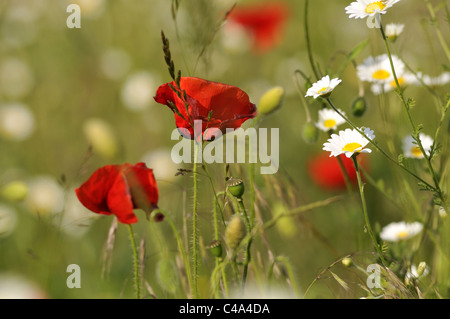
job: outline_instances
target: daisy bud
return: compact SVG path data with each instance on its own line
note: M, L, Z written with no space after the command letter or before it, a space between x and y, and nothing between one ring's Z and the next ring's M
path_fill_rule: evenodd
M239 245L246 234L246 229L245 224L241 217L238 215L234 215L231 220L227 226L225 234L226 242L228 246L232 251L236 250Z
M319 134L319 130L313 122L309 121L303 126L303 128L302 135L305 142L306 142L309 144L315 143L318 139Z
M357 117L361 117L365 112L367 107L366 99L365 101L364 97L358 97L353 101L351 109L352 109L352 114Z
M426 262L422 261L423 262L420 262L417 269L417 273L420 278L424 273L427 267L427 266Z
M211 254L218 258L220 258L222 255L222 248L221 241L219 240L215 240L211 242L208 248L210 249Z
M233 196L237 198L241 199L243 195L245 190L243 181L239 178L232 178L227 181L227 185L228 189Z
M22 182L18 181L13 181L4 186L0 189L0 193L2 197L10 201L14 202L23 200L27 195L28 193L28 188L26 184Z
M273 112L279 108L280 108L283 103L285 94L285 92L284 88L277 86L265 92L261 98L259 102L258 110L259 114L263 115L267 115Z

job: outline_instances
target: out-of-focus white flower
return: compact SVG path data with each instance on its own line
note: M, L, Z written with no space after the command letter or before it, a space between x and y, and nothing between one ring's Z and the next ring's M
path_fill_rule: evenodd
M399 24L391 23L386 25L385 32L386 37L387 37L392 40L394 40L403 32L404 28L404 24Z
M250 50L251 38L247 31L242 26L235 23L227 22L222 29L221 36L221 42L223 47L228 51L232 53L241 53L246 52Z
M391 83L394 79L390 62L389 58L387 54L384 54L379 56L373 57L371 56L365 59L363 63L357 66L357 75L361 81L367 81L373 83L383 84L387 83ZM403 74L405 66L403 62L396 56L392 54L392 59L394 67L396 74Z
M0 68L0 94L4 96L9 98L13 98L17 99L22 98L29 94L32 89L34 85L34 80L32 72L29 66L22 60L17 58L12 57L6 59L1 63Z
M62 231L66 234L74 238L81 238L89 229L91 225L94 220L99 218L99 215L93 213L89 210L84 207L80 202L77 197L74 188L68 191L63 213L62 211L61 221L59 225Z
M325 132L327 132L330 130L336 130L338 126L346 122L345 121L336 111L335 111L331 109L325 109L327 108L319 110L319 117L318 121L316 125L319 129ZM346 113L341 110L338 111L345 115L345 114Z
M403 140L403 146L402 144L403 152L404 156L411 158L424 158L423 154L419 147L415 141L412 136L406 136ZM420 133L419 136L420 141L423 147L426 154L429 155L430 153L431 148L434 142L432 138L424 133Z
M87 139L92 146L93 150L97 153L106 158L112 158L116 156L118 152L119 148L116 136L115 135L113 129L110 124L99 118L90 118L84 123L83 128L84 133Z
M402 240L408 239L420 233L423 229L423 225L419 222L410 223L402 222L395 222L389 224L383 228L380 234L381 239L387 241L396 242Z
M26 201L27 206L30 212L39 216L49 215L53 215L62 211L64 207L65 198L65 194L64 190L54 178L47 176L39 176L30 181L28 186L29 192Z
M171 150L163 148L147 152L141 159L142 161L146 163L147 167L152 168L156 180L170 181L174 179L177 171L178 166L172 161L171 156Z
M441 218L445 218L447 217L447 213L444 207L442 206L440 206L439 209L439 214Z
M392 80L392 81L384 83L374 83L371 87L371 91L376 95L389 92L396 89L397 87L395 80ZM397 78L399 85L403 88L410 85L417 85L419 82L417 78L414 74L407 72L402 73L404 74L397 74Z
M5 138L9 140L17 141L21 141L27 139L31 134L34 130L35 124L34 116L31 112L25 105L17 103L5 104L7 105L0 106L0 135Z
M100 60L100 68L103 74L109 79L113 80L117 80L122 79L126 75L130 68L131 64L130 58L128 54L124 50L118 49L108 49L101 55Z
M16 211L12 208L8 206L1 204L0 205L0 238L8 237L15 230L17 223L17 215Z
M428 75L424 75L422 78L423 82L427 85L431 87L437 87L445 85L449 83L450 83L450 72L445 72L440 75L436 77L432 77Z
M427 266L425 262L421 262L418 267L416 265L412 264L410 268L407 272L405 276L405 279L407 282L412 279L419 279L428 275L430 271L429 267Z
M294 293L285 288L267 287L262 287L250 284L246 285L244 292L241 288L230 292L230 298L235 299L297 299Z
M127 78L121 92L121 98L124 105L128 108L135 111L141 111L149 107L153 101L153 97L157 87L158 83L157 79L150 73L146 71L141 71L133 74Z
M0 273L0 299L43 299L47 298L46 293L41 289L34 283L22 276L14 273Z

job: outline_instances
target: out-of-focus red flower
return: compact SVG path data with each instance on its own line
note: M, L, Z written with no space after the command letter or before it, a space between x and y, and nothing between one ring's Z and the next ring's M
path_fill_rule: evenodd
M284 27L288 14L288 8L286 4L282 2L270 2L266 3L251 4L244 6L237 6L231 11L227 18L230 23L234 23L244 28L252 37L254 41L253 45L255 52L263 52L268 50L279 44L281 40Z
M107 215L115 215L120 223L129 224L135 223L139 220L133 212L133 209L143 209L146 213L150 213L153 209L157 207L158 197L158 188L153 174L153 170L146 167L145 163L138 163L134 165L126 163L122 165L109 165L99 168L90 176L88 180L75 190L77 197L84 206L95 213ZM161 213L158 213L154 220L162 221L164 217Z
M170 86L177 88L174 82L164 84L159 87L154 98L156 102L169 106L175 114L176 125L182 135L187 138L194 139L199 139L200 135L203 134L203 140L210 140L217 135L219 129L224 135L227 128L233 129L237 129L247 120L256 116L257 112L256 106L249 101L249 96L242 90L234 86L205 80L200 78L192 77L181 77L180 84L180 88L186 92L187 101L184 100L184 96L181 91L179 97ZM201 125L195 126L195 135L194 132L195 121ZM189 104L187 113L185 102Z
M310 158L307 163L308 171L310 178L319 186L326 189L343 189L346 187L343 173L336 157L330 157L329 154L324 152ZM355 169L352 158L348 158L344 155L339 155L347 172L350 180L354 184L358 183ZM358 156L358 161L363 170L368 168L367 159L363 153Z

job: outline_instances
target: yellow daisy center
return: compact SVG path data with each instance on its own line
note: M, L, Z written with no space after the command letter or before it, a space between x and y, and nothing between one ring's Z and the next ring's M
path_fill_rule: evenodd
M365 10L365 12L369 14L373 13L378 10L379 11L383 10L386 6L382 1L376 1L376 2L368 4Z
M329 120L325 120L324 123L323 123L326 128L331 128L335 126L336 125L336 121L333 119L327 119Z
M404 230L405 231L401 231L397 233L397 237L400 239L404 238L408 236L408 232Z
M328 88L329 87L323 87L322 89L318 90L318 93L321 94L325 93Z
M403 86L405 82L404 78L402 77L400 77L397 79L400 86ZM395 88L397 85L395 81L395 80L391 82L390 85L390 86Z
M415 146L411 148L411 153L416 157L421 157L423 155L422 152L418 146Z
M390 73L388 71L384 70L378 70L372 74L372 77L377 80L384 80L390 77Z
M346 151L353 152L357 149L362 147L359 143L353 142L354 143L349 143L344 146L342 150L342 151Z

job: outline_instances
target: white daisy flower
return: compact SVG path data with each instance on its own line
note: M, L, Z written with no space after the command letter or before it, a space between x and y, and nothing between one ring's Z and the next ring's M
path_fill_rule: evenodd
M153 95L157 88L157 84L159 81L156 76L146 71L138 71L127 78L122 88L121 93L121 98L124 105L129 109L135 111L142 111L150 107L153 102Z
M28 185L29 191L26 200L26 204L30 212L39 216L50 216L61 212L64 208L65 192L63 188L53 177L47 176L40 176L33 179Z
M402 240L408 239L420 233L423 229L423 225L419 222L410 223L402 222L395 222L389 224L383 228L380 234L381 239L385 241L396 242Z
M394 40L403 32L404 28L404 24L400 24L390 23L391 24L387 24L385 28L385 33L386 37L392 40Z
M417 158L419 159L424 157L422 152L416 142L413 138L412 136L406 136L403 140L403 150L404 156L411 158ZM423 133L419 133L419 138L424 149L426 154L429 155L432 146L434 141L431 137Z
M319 111L319 117L318 121L315 125L321 130L327 132L330 130L336 130L338 126L346 122L345 121L336 111L335 111L331 109L322 109L320 110ZM345 112L344 112L339 109L338 109L340 113L345 115Z
M375 83L371 86L371 90L373 94L377 95L395 90L397 87L395 80L392 80L392 81L381 84L379 83ZM408 72L404 72L400 77L397 73L397 79L401 88L411 85L415 85L419 83L419 82L414 74Z
M12 103L0 107L0 136L12 141L22 141L28 138L34 132L35 128L35 119L33 114L28 107L20 103Z
M436 77L432 77L428 75L424 75L422 78L423 82L428 86L433 87L437 87L445 85L448 83L450 83L450 72L445 72L440 75Z
M375 57L370 56L361 64L357 66L357 75L361 81L367 81L373 83L383 84L393 82L394 78L389 58L387 54L385 54ZM392 59L394 67L396 74L403 74L405 66L403 62L396 56L392 54Z
M328 142L324 144L323 150L331 152L330 156L338 156L341 154L345 154L347 158L351 158L354 154L363 153L371 153L371 150L365 147L370 141L366 138L355 129L348 129L339 132L339 135L335 134L332 134L330 139L328 139ZM372 141L375 137L373 130L369 128L365 128L363 132Z
M428 266L427 266L425 262L421 262L418 267L416 265L412 264L410 268L405 275L406 279L416 279L427 276L428 275L430 270ZM421 268L420 272L422 273L420 275L419 273L419 269L417 268Z
M313 96L315 99L320 96L322 97L326 97L330 95L333 90L342 80L338 78L330 79L331 78L327 75L320 80L314 83L308 90L305 96L305 97L309 96Z
M385 14L389 8L393 6L393 5L401 0L383 0L379 1L375 0L358 0L353 2L345 8L347 14L349 14L349 18L362 19L366 18L370 16L374 16L376 14Z

